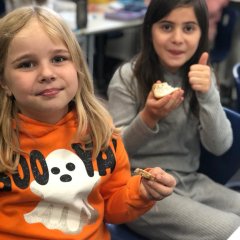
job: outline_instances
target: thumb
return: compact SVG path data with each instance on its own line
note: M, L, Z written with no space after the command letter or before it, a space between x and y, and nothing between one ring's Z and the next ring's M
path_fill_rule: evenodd
M198 63L202 65L207 65L209 56L210 55L206 52L204 52L201 56Z

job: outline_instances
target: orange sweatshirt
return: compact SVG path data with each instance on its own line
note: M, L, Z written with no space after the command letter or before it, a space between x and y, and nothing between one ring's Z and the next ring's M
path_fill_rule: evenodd
M68 240L72 239L83 240L106 240L111 238L105 226L104 221L112 223L120 223L133 220L151 208L154 202L143 199L139 196L140 176L131 177L128 158L121 139L113 140L106 151L101 152L96 159L92 159L90 150L84 150L79 143L72 140L76 131L77 125L75 112L69 112L64 118L54 125L38 122L20 114L20 144L25 153L21 155L18 171L12 175L0 174L0 239L9 240L43 239Z

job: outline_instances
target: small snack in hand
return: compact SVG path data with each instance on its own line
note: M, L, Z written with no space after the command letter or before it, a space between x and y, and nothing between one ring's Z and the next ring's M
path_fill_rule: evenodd
M134 173L143 177L146 179L155 181L156 179L154 176L145 170L138 168L137 167L134 171Z
M172 93L173 92L179 89L179 87L173 87L166 82L162 82L164 83L157 83L153 84L152 89L153 93L155 98L161 98Z

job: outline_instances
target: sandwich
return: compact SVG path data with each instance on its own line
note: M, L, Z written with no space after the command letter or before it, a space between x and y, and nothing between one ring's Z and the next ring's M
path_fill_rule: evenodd
M137 167L134 171L135 174L138 175L139 175L148 180L151 180L156 181L156 178L151 174L145 170L138 168Z
M161 98L165 96L170 94L179 89L179 87L173 87L166 82L162 82L164 83L157 83L153 84L152 89L153 93L155 98Z

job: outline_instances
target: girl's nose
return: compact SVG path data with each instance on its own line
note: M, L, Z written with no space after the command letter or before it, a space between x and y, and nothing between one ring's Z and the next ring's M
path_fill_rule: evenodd
M181 30L180 29L176 29L173 31L172 40L174 43L181 43L183 40L183 35Z
M43 76L40 80L41 83L46 82L51 82L55 80L55 77L53 76Z
M55 80L56 78L55 74L54 73L53 68L48 64L43 64L45 65L41 65L39 72L39 81L42 82L51 82Z

